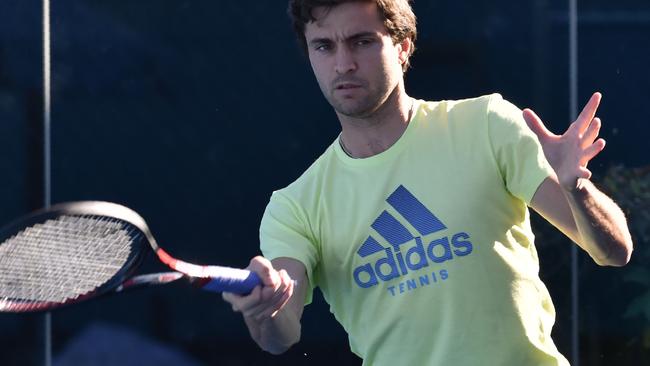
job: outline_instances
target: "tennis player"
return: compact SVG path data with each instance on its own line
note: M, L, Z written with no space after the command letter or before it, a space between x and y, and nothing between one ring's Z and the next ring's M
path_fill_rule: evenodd
M587 164L606 146L598 136L601 121L594 117L602 95L595 93L565 133L555 136L531 110L520 110L497 94L464 100L435 102L412 99L405 91L404 75L415 47L416 19L407 0L291 0L289 8L292 22L324 96L335 110L341 126L341 134L300 178L287 187L273 193L260 225L261 256L253 258L248 268L258 273L265 283L247 296L223 295L236 312L241 312L251 335L261 348L273 354L281 353L300 340L302 307L311 301L313 289L319 286L334 315L349 335L350 349L364 360L364 365L568 365L567 360L559 353L550 335L556 314L549 293L539 277L539 264L530 225L528 206L534 209L581 247L598 265L623 266L629 261L633 246L624 215L616 204L593 186Z

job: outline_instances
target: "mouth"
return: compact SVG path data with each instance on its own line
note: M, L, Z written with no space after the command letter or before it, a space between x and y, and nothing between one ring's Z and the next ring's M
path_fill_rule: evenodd
M345 90L356 89L361 87L362 86L358 84L348 83L342 83L344 84L339 84L334 88L337 90Z

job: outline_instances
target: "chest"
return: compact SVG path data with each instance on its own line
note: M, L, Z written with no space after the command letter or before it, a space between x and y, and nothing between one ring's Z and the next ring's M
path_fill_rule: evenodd
M471 239L490 225L483 218L500 214L504 201L509 199L498 177L490 166L484 162L470 160L456 157L454 161L438 162L434 159L406 159L407 163L398 163L362 174L338 174L330 183L329 195L323 195L319 203L320 219L316 224L316 235L321 245L321 262L320 269L322 284L326 286L330 282L339 284L344 283L352 289L381 282L381 276L388 278L402 275L432 263L449 261L457 257L467 255L473 250Z

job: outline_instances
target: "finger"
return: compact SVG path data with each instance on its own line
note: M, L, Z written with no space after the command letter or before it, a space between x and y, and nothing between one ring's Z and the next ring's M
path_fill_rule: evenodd
M239 311L240 306L243 302L243 297L237 294L232 293L228 292L223 292L222 295L223 300L227 302L232 306L234 312L235 311Z
M259 302L253 303L247 308L243 312L245 316L254 318L260 320L262 319L261 314L268 310L269 306L272 304L271 300L274 294L272 288L268 287L261 288L260 300Z
M263 320L267 317L271 317L284 307L292 295L293 293L293 281L285 270L281 270L278 272L281 279L281 284L278 289L271 293L272 289L267 287L263 291L263 303L257 308L254 311L258 320Z
M599 133L600 129L602 125L600 118L594 118L585 132L582 138L582 146L585 147L592 144L597 137Z
M579 133L582 133L593 119L595 115L599 105L602 98L602 93L596 92L591 97L581 112L572 126L577 129Z
M282 272L283 282L283 292L289 296L292 296L295 288L294 286L294 282L286 272L284 272L283 274Z
M292 296L294 287L293 286L293 281L291 281L289 285L284 292L282 297L278 300L279 304L278 306L280 309L284 307Z
M287 296L292 294L293 290L292 282L290 278L285 271L282 270L279 274L282 279L280 285L276 290L271 293L267 294L264 298L264 302L269 304L269 307L273 308L282 306L281 299Z
M257 273L260 279L265 286L269 286L274 288L278 288L277 287L279 280L277 273L269 260L261 256L257 256L252 258L248 267L246 268Z
M227 292L223 292L222 295L223 300L224 300L229 303L236 301L236 298L241 297L233 293Z
M288 302L291 296L289 292L285 292L282 297L278 299L274 306L276 310L270 311L270 313L266 315L265 313L265 315L269 317L274 317L277 313L283 309Z
M238 300L233 296L237 296L231 293L223 292L222 295L223 300L230 304L233 312L237 312L240 310L239 309L235 303Z
M604 148L606 144L605 140L601 138L600 138L591 145L584 150L583 155L581 159L581 165L586 166L586 164L601 152Z
M556 136L546 128L542 120L537 116L535 112L528 108L523 110L522 114L524 119L529 127L540 139L552 136Z
M258 304L251 308L246 310L246 316L251 317L259 321L265 320L267 318L272 314L280 310L281 306L281 300L283 297L283 292L272 293L267 299L267 300Z
M234 310L245 314L260 303L261 301L263 287L257 285L248 296L238 296L236 295L232 296L231 301Z
M258 316L258 320L262 320L266 318L275 316L278 312L284 308L291 296L292 291L287 288L282 292L277 292L278 296L274 297L272 301Z
M580 167L577 179L578 178L590 179L592 175L591 171L584 167Z

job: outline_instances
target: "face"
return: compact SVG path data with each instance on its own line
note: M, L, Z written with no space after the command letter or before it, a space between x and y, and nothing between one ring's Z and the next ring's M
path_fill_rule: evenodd
M406 40L398 44L394 44L381 20L379 11L374 2L351 2L336 6L328 10L324 8L315 8L314 15L317 20L306 25L305 32L310 62L322 92L328 101L338 113L349 117L362 118L370 116L382 106L403 80L402 64L406 59L410 42Z

